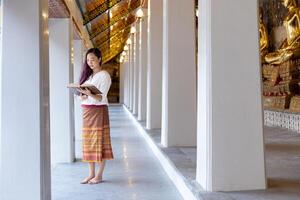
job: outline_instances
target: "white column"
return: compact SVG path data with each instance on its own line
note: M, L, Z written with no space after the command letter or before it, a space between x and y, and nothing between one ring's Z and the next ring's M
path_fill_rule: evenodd
M148 29L148 21L147 16L145 16L141 19L140 28L140 35L139 40L140 46L139 53L140 57L139 64L140 68L139 73L139 93L138 114L138 120L144 121L146 119L147 99L147 49ZM147 8L142 11L146 14L148 13Z
M196 108L196 68L195 53L195 27L194 0L164 0L164 14L165 12L163 23L163 61L162 108L162 132L161 141L164 146L196 146Z
M7 200L24 199L37 200L51 200L50 159L50 143L49 120L49 73L48 50L48 1L44 0L30 0L26 1L12 0L8 1L0 1L3 8L2 46L1 78L1 97L0 106L1 116L0 135L1 139L0 150L0 200Z
M133 50L134 58L133 56L134 63L134 67L133 84L133 104L133 114L136 115L138 111L138 93L139 87L138 83L139 79L139 43L138 44L139 38L139 34L138 25L135 25L136 29L136 33L133 34L133 44L134 52Z
M129 70L130 66L130 56L129 52L130 54L129 47L127 51L126 50L127 56L126 54L127 60L127 64L125 65L127 65L125 73L125 91L124 91L126 98L126 102L125 104L127 108L129 108L130 102L130 90L129 85L130 85L129 81L130 71L129 72L130 68Z
M74 53L73 51L74 57L74 82L79 83L79 80L84 60L84 52L83 54L84 49L84 45L82 40L74 40L73 43ZM80 101L78 99L74 98L74 107L75 127L75 141L80 143L81 139L82 117L82 110ZM82 158L82 151L78 150L76 150L76 158ZM81 147L81 145L76 145L79 147Z
M133 91L134 69L134 56L133 51L134 53L133 41L132 36L130 36L132 43L128 45L129 47L130 62L129 73L129 87L130 93L129 91L130 95L130 104L129 108L131 112L133 109L133 93L134 95Z
M131 85L131 110L133 114L134 108L135 100L134 96L135 98L135 87L134 83L135 71L135 38L134 34L131 34L131 42L132 40L131 47L131 60L132 58L131 67L131 75L130 73L131 79L130 77Z
M163 27L163 0L148 0L148 46L147 83L147 111L146 128L148 129L161 128L161 120L162 98L162 49Z
M265 178L264 152L261 89L258 34L257 1L231 1L223 0L215 1L199 0L199 32L198 99L198 126L197 149L197 180L204 189L210 191L224 191L265 189L266 185Z
M124 70L123 77L123 86L124 86L123 90L124 102L124 106L125 104L128 108L128 83L127 85L128 79L128 62L125 58L125 63L122 65L124 65L123 72Z
M125 84L126 82L125 93L124 91L126 98L126 106L129 107L130 103L130 55L129 53L131 52L127 51L126 54L127 52L126 59L126 68L125 73L126 71L125 76Z
M120 63L119 70L119 95L120 95L119 99L119 103L124 104L125 100L124 102L125 99L124 96L125 84L124 86L125 81L124 83L125 78L124 75L125 75L126 63L124 62L122 63Z
M73 65L71 62L71 48L73 39L72 36L73 33L70 19L64 18L66 19L49 19L49 40L50 72L50 113L51 121L50 125L51 137L51 159L52 163L65 162L71 162L75 159L74 142L75 135L74 130L74 116L70 116L72 112L73 114L74 104L73 96L66 87L67 84L73 82Z

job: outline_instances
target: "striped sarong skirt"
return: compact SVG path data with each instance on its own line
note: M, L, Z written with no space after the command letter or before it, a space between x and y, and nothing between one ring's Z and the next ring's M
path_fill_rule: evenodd
M113 155L111 143L110 132L109 117L108 110L108 106L104 105L82 105L83 111L83 115L82 138L82 143L83 155L82 162L101 162L104 160L108 160L113 159Z

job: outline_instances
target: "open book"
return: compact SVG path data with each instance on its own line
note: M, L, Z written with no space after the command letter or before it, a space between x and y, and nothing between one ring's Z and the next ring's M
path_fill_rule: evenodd
M90 90L92 94L97 95L97 94L101 94L103 93L99 90L98 89L98 88L91 84L84 84L80 85L78 84L72 83L68 85L67 88L71 89L75 94L78 93L77 89L88 89Z

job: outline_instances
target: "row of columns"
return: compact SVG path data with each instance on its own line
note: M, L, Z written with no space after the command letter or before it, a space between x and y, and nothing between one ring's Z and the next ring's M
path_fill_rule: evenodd
M197 181L206 191L224 191L262 189L266 188L261 98L260 68L257 27L257 2L231 2L214 3L213 1L199 0L199 25L197 34L198 38L198 66L196 62L196 52L195 9L193 0L184 1L178 0L148 0L148 15L135 23L136 33L132 34L127 57L121 67L130 73L123 73L124 87L124 94L129 91L129 98L123 102L139 120L146 121L146 129L161 129L161 144L166 147L176 146L197 147ZM234 8L247 8L242 13ZM131 86L125 82L133 82Z
M125 100L125 104L139 120L146 120L146 127L149 129L162 128L162 144L165 146L196 146L196 74L195 51L195 26L194 5L191 1L183 3L179 1L176 5L165 1L166 6L162 6L163 1L149 1L148 15L137 21L130 37L128 57L127 61L121 67L130 71L130 75L121 78L124 82L124 93L129 90L130 101ZM181 7L180 16L176 10L176 6ZM163 7L165 12L169 13L163 17ZM125 85L129 81L133 85ZM186 17L191 20L185 22ZM145 14L148 11L144 10ZM184 133L184 138L181 137Z

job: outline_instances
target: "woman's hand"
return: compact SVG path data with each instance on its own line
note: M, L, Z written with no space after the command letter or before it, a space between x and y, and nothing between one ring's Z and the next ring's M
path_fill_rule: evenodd
M80 89L79 91L83 94L87 95L88 96L92 96L92 94L90 90L86 88L87 89Z
M76 90L81 94L77 96L80 96L80 100L86 100L88 97L89 96L85 94L84 95L83 90L79 89Z
M81 94L80 96L82 101L83 100L84 100L88 98L88 96L84 94Z
M78 90L81 94L81 99L83 100L88 98L88 96L89 96L98 101L101 101L102 100L102 96L100 95L96 95L92 94L90 90L86 89L78 89ZM83 97L84 96L86 97Z

